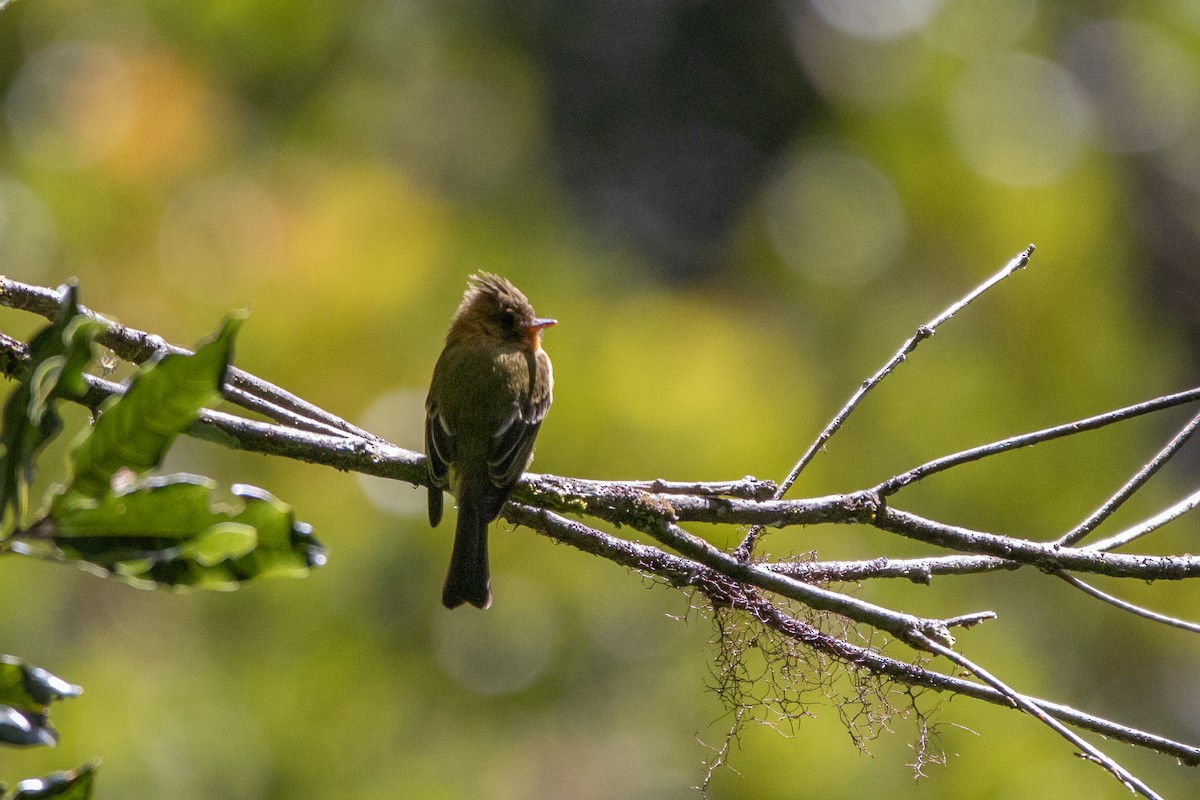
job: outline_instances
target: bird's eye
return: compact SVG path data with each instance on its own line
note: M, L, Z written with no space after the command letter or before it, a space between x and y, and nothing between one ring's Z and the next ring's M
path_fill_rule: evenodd
M500 317L501 325L507 330L513 330L516 324L516 311L510 307L506 307L502 309Z

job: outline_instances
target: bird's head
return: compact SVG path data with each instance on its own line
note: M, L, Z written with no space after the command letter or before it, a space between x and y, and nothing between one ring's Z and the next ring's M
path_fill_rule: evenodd
M469 286L454 316L446 343L465 339L484 338L495 342L524 347L535 351L539 349L543 329L558 323L553 319L537 317L531 304L522 292L506 279L490 273L480 272L470 277Z

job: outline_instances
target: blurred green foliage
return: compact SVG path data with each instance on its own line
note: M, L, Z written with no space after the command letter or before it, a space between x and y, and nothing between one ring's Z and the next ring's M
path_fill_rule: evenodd
M80 313L75 285L70 285L54 320L31 338L17 386L5 402L0 429L0 514L5 520L0 551L73 563L142 587L181 586L230 589L247 580L266 575L302 576L326 558L307 524L297 523L288 507L260 489L239 484L231 489L238 506L223 506L214 499L215 482L196 475L164 475L138 480L158 467L174 439L198 418L201 409L219 399L241 318L228 318L216 334L193 353L171 353L142 364L123 392L105 400L71 452L67 480L48 494L46 505L27 519L27 490L39 466L38 455L64 430L58 407L60 401L81 400L87 395L86 371L95 357L94 338L104 325ZM9 655L0 658L0 743L20 745L55 745L58 737L46 718L50 701L79 695L81 689ZM20 782L12 798L90 798L95 767L91 762L78 770Z
M3 711L3 720L0 724L0 741L7 745L27 746L31 745L52 746L57 743L58 734L50 725L48 719L49 704L55 700L79 696L81 688L12 656L0 656L0 707Z
M602 478L780 478L842 401L922 323L1032 241L1039 247L1030 267L945 327L875 393L803 477L796 496L856 489L942 453L1171 391L1194 381L1185 319L1165 297L1159 225L1192 230L1200 18L1190 3L1085 5L951 0L854 17L855 3L736 4L747 17L713 3L321 3L21 0L0 12L0 272L52 286L77 275L92 308L176 342L191 342L233 307L254 310L239 339L238 364L402 445L419 450L423 391L467 274L481 268L508 276L561 325L547 335L559 392L540 436L534 470ZM302 581L265 581L231 594L143 592L35 560L4 559L2 648L84 683L88 693L57 711L71 734L54 750L2 754L0 779L10 781L103 755L100 798L688 797L730 722L709 690L711 628L683 596L504 524L493 527L496 606L486 614L446 613L435 601L451 542L424 522L420 492L180 438L161 467L257 484L290 501L331 547L331 564ZM855 590L866 599L933 616L993 608L1001 619L963 636L966 652L1021 688L1179 738L1197 740L1196 643L1113 612L1040 575L1016 573L915 585L872 583ZM1123 788L1015 713L960 701L937 708L950 766L912 784L914 727L900 719L860 757L831 705L816 705L788 739L765 727L744 731L711 796L1125 797ZM1175 419L1149 420L961 468L904 492L897 505L981 529L1054 537L1090 511L1157 448ZM922 552L875 531L839 528L773 532L768 551L854 558ZM1121 749L1115 755L1169 797L1194 794L1200 778L1159 756ZM1158 477L1112 524L1135 520L1180 494L1189 465ZM1120 586L1123 597L1186 616L1195 590L1184 585ZM41 457L61 460L87 414L63 406L66 430ZM1187 551L1195 522L1182 519L1147 547ZM27 338L41 323L5 309L0 330Z
M5 474L0 504L9 523L0 541L3 551L73 562L136 585L235 588L239 582L265 575L302 575L325 560L324 549L314 540L310 526L295 520L290 508L259 488L238 484L231 489L234 505L222 505L215 496L216 482L193 474L145 475L159 466L175 438L199 417L201 409L218 401L241 318L228 317L216 334L193 353L170 353L141 365L123 392L101 402L91 426L83 431L71 451L67 480L50 491L44 508L27 521L24 497L35 472L37 456L63 429L57 406L61 400L81 400L86 393L85 371L94 359L93 339L103 324L80 313L73 285L66 290L60 315L32 339L25 374L5 404L1 434L0 473Z
M28 664L15 656L0 656L0 744L7 746L55 746L59 735L49 723L49 706L54 701L78 696L83 690L42 669ZM0 783L0 795L9 800L45 800L49 798L64 798L68 800L86 800L90 797L96 764L91 762L73 771L59 771L42 778L22 780L11 794Z
M10 800L88 800L92 795L96 772L96 763L90 762L75 770L55 772L43 778L29 779L19 782Z
M62 315L30 340L28 348L29 363L24 366L28 374L10 394L4 406L3 423L0 428L0 517L14 525L22 522L28 505L27 486L33 477L36 458L45 446L64 429L57 407L59 400L76 400L84 396L86 389L82 374L93 359L93 339L100 325L79 315L73 286L66 292Z

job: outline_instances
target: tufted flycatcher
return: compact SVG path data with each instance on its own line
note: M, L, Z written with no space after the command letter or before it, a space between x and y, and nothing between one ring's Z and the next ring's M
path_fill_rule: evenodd
M443 489L448 486L458 500L458 518L450 566L443 590L443 604L451 609L465 602L486 609L491 601L486 531L532 458L533 442L552 401L552 363L541 345L542 330L557 323L554 319L538 318L524 294L504 278L483 272L470 276L468 288L452 320L443 350L436 364L426 402L425 440L429 478L428 509L431 526L438 526L443 512Z

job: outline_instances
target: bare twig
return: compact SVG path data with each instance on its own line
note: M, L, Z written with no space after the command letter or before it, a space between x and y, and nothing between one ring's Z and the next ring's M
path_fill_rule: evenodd
M952 555L925 558L905 559L893 559L882 557L867 560L847 561L791 561L773 562L766 565L769 569L808 582L854 582L879 578L903 578L918 584L929 585L935 575L967 575L1004 569L1009 570L1023 566L1018 562L993 556L974 556Z
M1107 552L1122 546L1151 533L1172 521L1200 506L1200 491L1197 491L1180 501L1139 524L1132 526L1109 537L1086 546L1084 550Z
M774 482L750 476L735 481L695 482L668 481L664 479L608 481L574 478L562 478L557 476L526 473L525 478L542 486L548 491L562 490L576 494L582 493L597 494L612 489L631 489L652 494L677 495L695 495L707 498L730 497L751 500L765 500L772 497L777 488Z
M848 401L810 445L775 492L775 499L781 499L796 481L801 473L816 455L842 426L849 416L870 391L893 371L926 339L934 335L937 328L991 288L1028 264L1035 247L1031 244L1006 264L1002 269L923 325L906 341L887 363L857 389ZM753 526L734 553L743 561L750 559L757 539L765 529L761 526Z
M1123 486L1094 512L1073 529L1058 539L1056 543L1066 545L1074 544L1084 537L1110 516L1154 475L1192 436L1200 425L1200 413L1191 419L1170 441Z
M1200 624L1195 623L1155 612L1145 608L1123 600L1098 589L1070 574L1061 571L1054 574L1066 582L1092 596L1123 610L1143 618L1195 633L1200 633Z
M1109 553L1100 548L1101 543L1083 548L1064 548L1051 543L1041 543L981 532L937 522L890 507L880 509L873 523L878 527L920 541L963 552L991 555L1016 561L1048 571L1066 570L1107 575L1114 577L1171 580L1200 577L1200 556L1183 555L1178 556L1129 555Z
M740 608L767 626L850 666L864 669L902 684L949 692L1011 708L1012 704L1005 694L993 688L894 659L822 632L810 625L789 615L757 594L710 568L650 546L619 539L545 509L510 501L501 514L512 523L522 525L558 541L660 580L678 588L696 590L716 605ZM1036 698L1028 698L1049 715L1064 722L1109 738L1167 754L1189 765L1200 765L1200 748L1118 724L1064 705Z
M223 396L232 403L286 425L317 433L348 434L371 440L378 439L372 434L356 427L337 416L285 390L235 367L230 367L227 373L228 382L222 391ZM84 306L79 306L80 313L104 323L106 329L97 337L99 342L127 361L139 364L167 353L191 353L187 349L169 344L159 336L125 326L101 315ZM0 275L0 304L16 309L29 311L51 319L60 311L64 291L26 284Z
M948 627L957 627L970 628L985 621L997 619L996 612L989 611L972 613L946 619L945 622Z
M1100 428L1147 414L1200 400L1200 386L1079 420L990 443L939 458L918 466L892 477L873 488L874 492L885 498L913 483L938 472L987 457Z
M1187 764L1200 764L1200 749L1041 700L1020 695L951 649L951 627L967 628L993 616L985 611L932 620L896 611L817 585L895 576L926 584L936 575L967 574L1026 566L1050 572L1128 612L1190 630L1200 628L1112 598L1067 574L1067 570L1147 580L1200 577L1200 557L1132 555L1107 552L1155 529L1200 504L1200 492L1113 537L1082 548L980 532L931 520L888 506L887 497L917 479L972 460L1095 428L1199 399L1200 389L1160 398L1098 416L985 445L924 464L868 490L801 500L778 499L866 394L940 324L1029 259L1028 249L994 277L923 327L846 405L781 486L750 477L726 482L600 481L527 474L502 512L507 519L682 588L694 589L716 606L737 609L768 628L857 669L866 669L880 678L1022 708L1048 724L1051 718L1113 738L1171 754ZM244 408L265 414L276 422L263 422L205 409L189 432L226 445L424 485L429 483L424 456L389 444L261 380L238 371L225 392ZM751 561L756 529L828 523L868 525L957 552L924 558L857 561ZM885 657L875 649L857 646L817 629L786 610L790 601L867 625L921 650L946 656L984 681L986 686ZM1200 423L1199 415L1077 530L1091 531L1171 457ZM164 352L184 352L149 334L110 323L102 341L130 361L143 361ZM58 293L0 278L0 303L54 316ZM693 522L754 526L738 548L731 554L688 532L680 524ZM610 536L554 512L581 514L644 532L680 554ZM0 334L0 373L17 376L28 370L27 347ZM1113 761L1069 732L1065 734L1088 756L1149 798L1155 795ZM124 386L88 374L85 404L95 409L106 398L124 391Z
M1011 700L1016 706L1030 714L1081 750L1087 758L1104 767L1129 789L1153 800L1162 798L1139 779L1097 748L1069 729L1049 714L1036 701L1017 692L982 667L948 647L934 641L926 642L928 648L940 654L976 676Z

